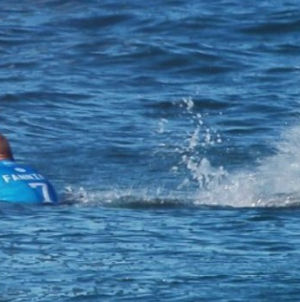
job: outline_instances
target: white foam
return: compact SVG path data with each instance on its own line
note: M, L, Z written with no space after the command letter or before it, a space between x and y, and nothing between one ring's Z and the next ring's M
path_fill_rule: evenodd
M176 149L181 155L181 160L180 165L186 167L187 175L183 181L178 187L179 189L187 187L196 182L198 186L197 190L193 195L193 199L196 204L216 205L238 207L251 207L284 206L299 203L300 199L300 126L287 129L283 134L279 143L274 143L274 147L277 151L275 155L262 159L254 168L244 167L238 171L229 173L221 166L215 166L204 156L197 151L198 147L207 148L216 144L221 144L222 140L220 134L216 133L206 126L202 115L198 114L194 115L192 111L194 106L188 105L193 100L185 101L187 116L194 121L195 127L187 139L185 145ZM178 166L176 166L176 173L178 173Z
M300 198L300 126L286 130L282 137L282 141L274 146L277 151L275 155L263 159L253 170L245 169L241 171L229 173L225 171L221 173L215 173L216 169L209 164L201 165L187 163L187 167L195 178L197 176L198 180L204 179L209 179L209 184L203 189L200 185L196 197L198 204L213 204L237 207L255 207L278 206L284 206L299 203Z

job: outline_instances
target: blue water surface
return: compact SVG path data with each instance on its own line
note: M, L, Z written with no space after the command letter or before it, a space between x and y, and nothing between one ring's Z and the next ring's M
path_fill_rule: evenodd
M10 139L17 160L31 165L49 178L56 187L62 202L60 206L24 206L0 204L0 260L1 264L0 301L244 301L298 301L300 295L299 250L300 158L299 86L300 70L300 3L294 0L244 2L233 0L197 1L170 0L145 2L140 0L114 1L110 0L72 1L46 0L25 2L12 0L0 2L0 131Z

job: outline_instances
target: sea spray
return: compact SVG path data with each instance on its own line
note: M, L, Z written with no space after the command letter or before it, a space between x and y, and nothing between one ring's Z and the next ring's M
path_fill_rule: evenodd
M213 186L213 191L210 186L205 192L198 190L197 197L198 203L215 204L226 206L241 207L271 207L291 206L299 204L300 198L300 150L299 146L300 136L300 127L296 126L285 130L282 136L280 142L274 145L277 152L272 156L261 159L259 163L251 169L249 168L229 173L223 179L220 184Z
M195 187L193 191L189 189L189 196L193 201L194 204L204 205L214 205L238 207L247 207L288 206L299 203L300 197L300 126L296 126L285 130L279 143L273 145L277 152L272 156L263 158L251 167L245 166L240 170L227 172L223 165L218 166L214 165L208 158L210 148L217 144L221 146L222 142L222 138L220 134L212 129L208 126L203 114L194 112L195 104L192 98L187 98L182 100L179 106L183 110L181 118L188 120L192 129L186 134L186 138L181 138L174 150L179 157L178 163L170 169L175 178L181 174L185 175L183 181L177 186L177 190L186 190L191 187Z
M223 141L222 134L209 126L210 116L196 111L195 103L191 97L172 104L177 108L180 108L176 121L162 117L157 124L156 136L159 143L157 149L153 154L154 158L159 156L161 160L170 159L169 174L173 184L173 188L164 188L164 179L159 179L158 186L154 186L149 182L146 187L141 188L136 186L126 189L120 189L116 186L110 189L99 186L99 190L90 191L84 188L75 188L67 187L63 195L63 201L67 203L72 202L83 204L100 204L108 206L147 207L199 206L252 207L277 207L294 206L299 204L300 196L300 126L288 128L282 133L280 141L274 144L275 153L271 156L258 159L252 166L246 165L236 170L227 170L225 165L216 165L211 154L211 148L217 146L219 150L223 151L222 145ZM188 131L182 132L175 131L174 123L178 122L184 123L189 126ZM230 166L230 162L225 163Z
M186 137L182 137L178 143L178 145L175 149L175 151L180 158L178 164L170 169L178 175L180 169L185 175L184 179L177 187L177 189L187 188L197 182L197 190L212 190L215 185L220 183L221 179L227 176L227 173L222 166L216 168L212 166L207 156L209 153L209 148L217 144L221 144L222 140L220 134L206 125L203 114L194 112L195 104L192 98L190 97L182 100L179 106L182 110L181 118L186 119L190 125L190 131L186 133Z

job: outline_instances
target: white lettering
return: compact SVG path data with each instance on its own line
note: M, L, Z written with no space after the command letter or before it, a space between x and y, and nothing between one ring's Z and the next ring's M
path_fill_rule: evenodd
M13 181L28 180L44 180L45 178L40 174L32 173L34 174L16 174L6 175L2 175L3 180L7 183L9 183L12 179Z
M44 199L43 202L47 203L51 203L52 201L50 197L50 195L47 184L43 183L29 183L29 186L33 188L34 189L39 189L41 192Z
M18 181L19 180L18 175L14 174L11 175L11 176L14 181Z
M18 176L20 180L33 180L34 179L31 175L23 174L24 175L20 174Z
M33 178L34 176L36 180L41 180L45 178L40 174L32 174Z
M2 177L7 184L10 180L10 176L8 175L2 175Z

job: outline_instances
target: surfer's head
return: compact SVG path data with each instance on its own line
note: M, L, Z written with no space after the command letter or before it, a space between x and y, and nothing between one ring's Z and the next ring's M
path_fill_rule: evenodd
M1 134L0 135L0 160L4 160L6 159L11 160L13 159L13 155L11 150L10 145L7 139Z

